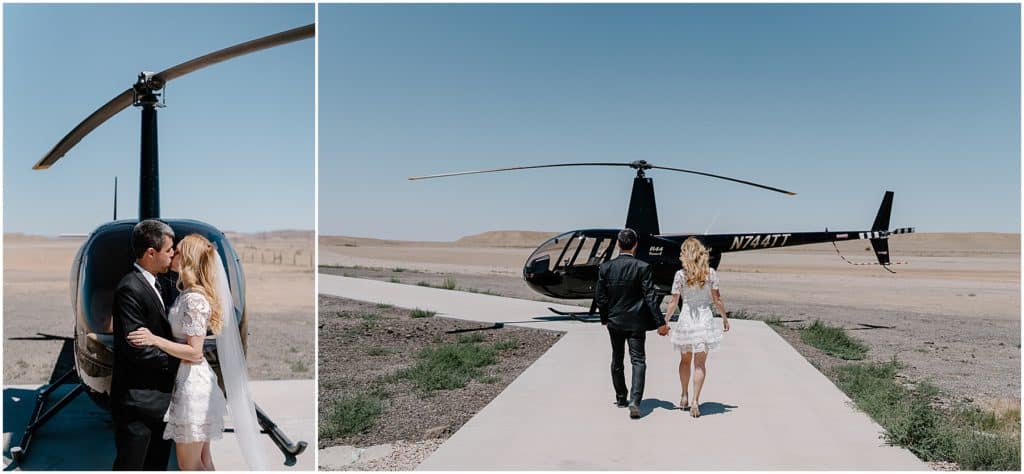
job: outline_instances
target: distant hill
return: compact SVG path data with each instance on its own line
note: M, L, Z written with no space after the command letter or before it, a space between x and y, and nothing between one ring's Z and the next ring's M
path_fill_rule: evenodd
M460 238L455 243L459 245L466 246L507 247L527 247L532 248L536 247L545 241L559 234L558 233L549 232L504 230L502 231L492 231Z

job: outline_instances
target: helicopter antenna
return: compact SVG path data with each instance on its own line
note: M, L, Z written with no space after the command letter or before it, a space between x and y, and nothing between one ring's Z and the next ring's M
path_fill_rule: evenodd
M789 191L744 180L703 172L685 169L659 166L653 165L644 160L639 160L628 163L569 163L514 167L482 170L458 172L412 177L408 180L417 180L486 173L544 168L579 166L606 166L629 167L637 170L637 178L644 178L646 169L659 169L699 175L735 182L789 195L795 195L796 193Z
M117 183L118 179L115 175L114 185L113 208L113 220L116 221L117 219Z

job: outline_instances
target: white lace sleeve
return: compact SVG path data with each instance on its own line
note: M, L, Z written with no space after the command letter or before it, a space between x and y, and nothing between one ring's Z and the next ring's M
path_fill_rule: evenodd
M672 286L671 294L675 295L677 294L681 294L683 285L685 279L683 269L676 272Z
M183 331L186 335L193 336L205 336L206 334L208 321L211 314L211 308L209 303L203 295L198 293L191 292L181 295L185 299L182 320Z
M711 290L719 290L719 279L717 273L715 269L711 268L709 271L709 280L711 284Z

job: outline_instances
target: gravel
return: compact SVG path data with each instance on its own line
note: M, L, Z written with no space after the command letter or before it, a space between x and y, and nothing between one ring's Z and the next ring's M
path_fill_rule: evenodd
M415 453L440 444L415 444L419 442L446 439L495 397L562 336L560 332L514 327L492 329L491 325L441 317L411 318L411 309L367 303L321 295L319 327L319 410L322 427L336 401L343 397L384 391L383 410L375 424L359 433L337 437L320 436L319 448L339 445L365 447L389 443L402 447L393 457L397 466L407 459L419 459ZM414 364L420 349L456 342L467 335L483 336L482 346L515 338L517 347L500 351L496 365L482 367L483 376L468 383L465 387L426 394L416 388L411 381L392 376L397 372ZM446 331L472 330L453 334Z

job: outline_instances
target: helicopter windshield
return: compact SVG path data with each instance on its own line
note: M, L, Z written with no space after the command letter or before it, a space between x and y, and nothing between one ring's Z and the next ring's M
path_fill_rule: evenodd
M79 297L74 299L81 329L88 333L112 334L112 309L114 292L119 282L132 268L134 260L131 249L131 231L136 221L118 221L101 226L88 239L81 250L77 267ZM237 256L224 234L211 226L197 221L178 220L174 221L164 220L175 230L176 240L193 233L201 234L215 244L224 263L230 285L236 316L242 325L241 316L244 310L244 291L242 273Z
M615 234L607 235L608 231L575 231L559 235L541 244L528 259L527 267L539 271L556 271L585 266L589 267L596 266L610 258L615 248L614 243Z

